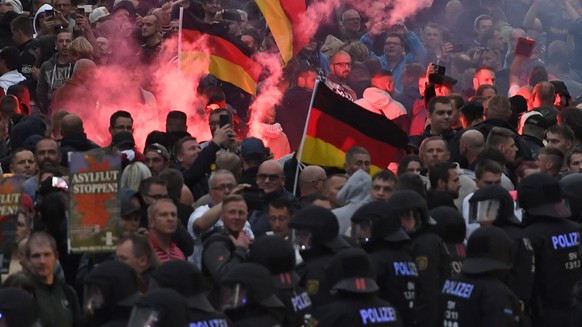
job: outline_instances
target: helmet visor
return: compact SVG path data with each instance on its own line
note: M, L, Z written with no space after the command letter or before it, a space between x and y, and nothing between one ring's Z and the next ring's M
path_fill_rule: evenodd
M301 229L292 229L291 236L291 242L293 246L297 249L301 251L305 251L310 249L312 246L313 242L313 238L312 234L309 230Z
M361 244L365 244L371 241L372 233L373 222L369 220L363 220L365 221L352 222L351 235L352 239L357 240Z
M497 217L500 207L500 201L497 199L490 199L486 200L472 202L470 203L469 214L469 223L482 223L493 222Z
M130 327L158 327L159 317L159 312L153 308L145 307L141 307L135 306L132 311L131 316L129 322L127 326Z
M104 306L105 299L101 290L97 285L85 285L83 295L83 308L87 314L92 315L96 312L95 311L100 309Z
M221 309L222 311L239 308L245 306L248 302L248 298L246 289L243 285L239 284L232 285L226 285L221 287L222 301L222 305Z

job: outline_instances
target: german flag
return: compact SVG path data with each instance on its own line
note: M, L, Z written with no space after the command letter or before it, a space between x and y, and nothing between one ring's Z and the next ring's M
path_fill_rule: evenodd
M314 164L322 166L343 168L345 160L345 154L352 146L362 146L371 154L371 174L386 168L390 162L394 161L400 149L404 148L408 141L408 136L395 123L381 115L371 112L336 94L323 83L317 83L309 116L302 150L300 154L301 162L308 164Z
M233 84L249 94L256 94L256 90L262 68L261 65L251 58L254 51L247 46L238 39L228 34L224 24L207 24L194 15L191 11L185 10L182 25L182 44L194 44L204 37L207 37L207 44L210 56L209 72L214 75L218 79ZM188 49L189 47L182 46L181 52L182 68L187 67L204 55L200 51Z
M287 64L303 47L309 43L309 38L306 32L299 29L306 25L302 23L306 17L307 5L306 0L256 0L256 3L261 11L270 29L281 54L284 63Z

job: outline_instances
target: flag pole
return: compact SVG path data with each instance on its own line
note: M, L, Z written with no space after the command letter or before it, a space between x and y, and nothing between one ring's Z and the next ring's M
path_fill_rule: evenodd
M298 150L297 161L297 166L296 170L293 190L293 194L296 195L299 175L301 165L301 161L307 130L314 102L315 96L317 92L320 82L319 80L316 80L311 99L303 133L302 141Z
M184 7L180 6L179 11L179 24L178 43L178 67L180 71L181 71L182 64L181 66L182 43L182 35L183 21Z

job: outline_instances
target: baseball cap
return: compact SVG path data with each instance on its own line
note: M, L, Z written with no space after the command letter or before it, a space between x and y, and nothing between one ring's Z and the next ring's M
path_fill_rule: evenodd
M571 96L566 85L563 81L558 80L550 81L550 83L554 86L555 90L555 93L566 97L570 100Z
M141 208L133 203L130 199L125 199L121 201L121 210L120 214L122 218L130 215L135 213L139 213L141 212Z
M532 111L525 114L524 115L524 124L530 124L546 129L550 127L549 123L548 122L541 113L540 113L536 111Z
M89 20L91 24L92 24L98 21L103 18L108 17L110 14L106 7L99 7L97 8L95 8L89 15Z
M484 112L484 108L482 104L476 101L470 101L466 103L460 108L460 111L464 114L477 117L482 116L483 116Z
M529 214L533 216L544 216L558 218L566 218L570 216L570 211L562 202L562 193L558 180L548 174L542 173L538 173L525 177L518 187L518 201L519 207L523 209Z
M144 153L145 154L148 152L152 151L155 152L161 156L166 160L170 160L170 154L166 147L158 143L154 143L149 145Z
M0 3L0 4L5 5L11 5L12 7L12 11L13 11L18 14L23 14L23 8L21 2L18 0L2 0Z
M259 138L249 137L251 138L244 139L241 144L241 154L243 157L247 157L253 155L265 155L266 153L266 149L264 145L262 140L258 139Z

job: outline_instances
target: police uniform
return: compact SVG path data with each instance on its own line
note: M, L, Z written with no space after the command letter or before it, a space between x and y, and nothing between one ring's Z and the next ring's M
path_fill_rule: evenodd
M395 210L403 212L412 210L417 212L420 216L419 226L414 230L409 232L411 239L410 246L410 250L415 260L418 271L419 279L416 296L416 309L419 326L431 327L436 325L439 305L437 298L444 280L451 275L451 268L449 255L445 246L441 238L437 235L430 231L429 225L433 225L436 223L429 215L426 202L422 196L415 191L407 190L403 190L393 193L388 202L394 206Z
M441 290L441 297L439 315L439 326L452 327L501 326L507 327L516 326L521 326L522 322L521 304L517 297L500 279L504 273L510 269L513 259L513 241L499 228L492 226L477 229L470 237L467 247L467 256L462 268L462 273L449 278L444 283Z
M250 260L260 264L267 268L271 273L276 296L282 301L286 309L286 313L284 326L293 327L298 327L303 326L306 315L310 315L312 310L312 305L310 297L304 289L298 286L300 280L298 274L294 271L295 265L295 251L292 245L286 240L277 236L263 236L256 239L250 251Z
M118 261L110 260L102 263L95 267L86 277L84 295L85 302L83 306L86 311L90 306L93 313L85 317L86 321L81 325L88 326L101 326L106 324L108 326L126 326L129 320L133 304L139 297L139 286L137 274L134 269L125 263ZM98 290L96 295L103 298L105 302L101 305L90 304L94 291Z
M533 315L532 320L534 326L564 326L569 324L569 319L572 289L575 284L582 276L580 257L580 225L569 220L569 211L562 203L560 186L557 180L548 175L539 173L529 176L522 181L518 188L518 201L521 208L525 210L524 219L527 225L524 231L524 236L530 240L534 250L536 266L532 305Z
M328 304L319 308L316 308L313 315L318 327L347 326L353 327L364 326L403 326L401 318L396 308L386 301L379 298L374 294L380 289L375 281L375 275L371 259L362 249L351 248L340 252L333 258L326 270L326 274L333 290L336 294Z
M560 185L562 193L563 198L568 201L569 207L571 211L571 215L570 219L578 223L582 223L582 174L578 173L574 173L563 177L560 181Z
M223 289L239 286L246 290L247 296L241 301L237 301L238 305L222 309L228 317L233 321L233 326L242 327L253 327L257 326L266 327L278 327L283 326L285 315L285 310L284 305L275 294L271 276L268 270L259 264L253 263L241 263L226 273L224 277L221 281L221 285ZM225 304L223 301L223 308Z
M308 230L312 236L312 243L309 249L299 250L300 255L304 261L296 267L296 271L300 278L299 286L305 289L310 297L314 308L327 303L331 297L329 292L330 286L326 279L325 269L331 260L334 254L345 249L351 247L342 237L338 237L339 229L339 224L336 217L330 210L317 206L309 206L297 212L289 223L289 228Z
M231 322L223 313L216 310L209 302L205 294L204 278L202 274L192 263L185 261L168 261L157 268L152 272L151 277L154 281L154 285L165 288L169 288L174 290L184 297L187 303L190 314L189 327L202 327L209 326L224 327L231 326Z
M400 219L390 204L383 202L375 201L364 205L357 210L352 217L352 231L358 231L360 224L371 226L371 233L370 238L363 239L355 235L360 241L362 246L369 254L377 273L376 281L379 287L378 297L392 304L401 313L403 324L407 326L415 326L417 318L415 310L416 290L418 279L418 270L413 257L409 250L410 237L401 227Z
M0 289L0 313L2 313L2 321L8 326L40 326L39 308L31 294L20 288L12 287L5 287Z
M185 299L174 290L167 288L159 288L150 291L139 298L135 303L130 321L128 326L135 327L163 326L182 327L189 326L189 322L190 318L187 304Z
M449 207L442 206L434 208L430 211L430 215L438 224L430 226L432 231L439 235L443 241L449 254L452 275L461 273L462 264L466 256L466 248L464 243L466 232L466 224L464 219L457 209Z

